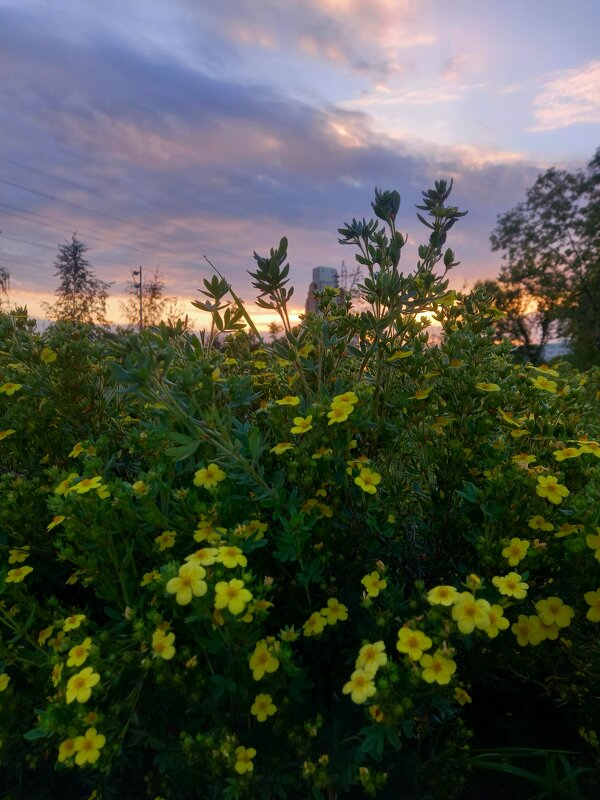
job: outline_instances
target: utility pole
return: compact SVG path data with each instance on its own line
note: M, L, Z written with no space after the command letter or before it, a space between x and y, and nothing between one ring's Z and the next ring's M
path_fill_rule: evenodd
M138 270L133 270L132 272L134 279L133 288L139 290L139 327L140 333L143 329L143 270L141 264ZM139 276L139 283L135 283L135 276Z

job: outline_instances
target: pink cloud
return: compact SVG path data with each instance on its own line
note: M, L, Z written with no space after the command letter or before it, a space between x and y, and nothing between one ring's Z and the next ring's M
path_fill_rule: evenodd
M557 75L546 83L533 101L536 124L528 129L529 132L549 131L579 124L600 124L600 59L578 68L567 70Z

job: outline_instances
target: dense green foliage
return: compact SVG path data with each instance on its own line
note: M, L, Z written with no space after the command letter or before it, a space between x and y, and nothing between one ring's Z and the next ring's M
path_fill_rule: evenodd
M489 768L520 774L511 797L530 784L545 797L587 797L597 778L600 671L600 456L599 373L514 366L507 347L492 343L497 310L480 298L449 292L445 273L457 264L445 236L463 213L446 204L450 188L442 181L423 196L429 238L412 273L399 271L404 238L394 229L400 198L396 192L378 192L373 207L379 221L354 220L340 229L341 240L355 247L367 274L361 289L367 310L357 315L328 289L297 331L288 323L286 239L258 262L253 277L264 304L279 310L286 337L249 353L239 330L247 315L220 278L204 282L214 325L202 338L174 325L115 338L91 328L57 325L40 335L19 311L0 317L0 756L1 797L190 798L467 798L480 769L490 782L477 796L493 797ZM443 329L440 346L428 344L426 311ZM213 348L218 331L231 331L223 352Z

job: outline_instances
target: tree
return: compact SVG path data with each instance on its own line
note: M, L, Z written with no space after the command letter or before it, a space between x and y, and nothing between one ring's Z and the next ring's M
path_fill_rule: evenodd
M89 248L79 240L74 232L71 242L58 246L58 254L54 263L56 270L55 275L60 278L60 284L56 291L57 300L54 304L44 303L43 305L53 319L73 322L103 325L107 324L106 315L106 304L110 284L98 279L84 255Z
M165 284L157 268L150 277L142 281L142 326L157 326L167 315L170 319L177 310L173 298L163 296ZM139 282L132 279L127 284L130 297L127 301L120 303L122 312L129 323L137 325L140 320L139 289Z
M496 227L491 236L492 251L503 250L503 263L498 280L503 291L517 293L520 309L531 307L535 312L527 323L535 333L535 323L547 325L547 336L552 331L569 339L575 363L584 368L600 361L600 148L584 170L570 172L553 168L540 175L526 194L526 200L498 217ZM509 311L516 322L517 313Z
M4 267L0 267L0 307L3 301L3 297L8 299L8 294L10 287L10 274L8 270Z
M505 313L506 317L497 319L495 327L499 337L508 338L515 347L514 355L518 358L538 364L543 358L543 352L552 332L554 319L554 309L541 297L535 303L521 285L510 285L494 280L476 281L472 291L483 291L490 301L501 311Z

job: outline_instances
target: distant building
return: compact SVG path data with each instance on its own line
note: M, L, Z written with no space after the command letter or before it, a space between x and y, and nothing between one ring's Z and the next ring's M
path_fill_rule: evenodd
M326 267L322 265L313 269L312 277L312 281L309 287L305 308L306 312L315 311L316 307L315 292L321 291L327 287L339 288L339 280L337 268Z

